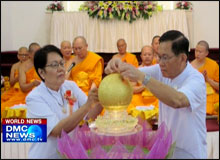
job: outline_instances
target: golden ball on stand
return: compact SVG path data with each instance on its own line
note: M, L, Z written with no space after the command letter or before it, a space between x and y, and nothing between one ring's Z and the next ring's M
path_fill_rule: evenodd
M100 103L104 106L105 109L110 110L126 109L130 103L132 99L133 93L133 89L131 86L129 81L127 80L123 80L121 75L117 73L113 73L105 77L102 81L99 87L98 91L98 95Z
M132 99L133 93L133 89L128 80L124 80L121 75L117 73L113 73L105 77L100 84L98 91L98 95L100 103L102 104L105 109L105 112L103 116L98 116L96 120L95 119L95 124L97 128L97 133L101 133L113 135L124 135L129 133L133 133L137 130L135 130L136 125L137 127L138 119L127 114L127 107L128 107Z

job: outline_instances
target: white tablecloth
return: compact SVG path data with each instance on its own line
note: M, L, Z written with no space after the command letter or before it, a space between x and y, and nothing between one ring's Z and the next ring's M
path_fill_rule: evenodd
M4 159L27 159L28 152L29 148L31 145L31 143L5 143L1 141L1 158ZM217 132L208 132L207 137L207 144L208 159L219 159L219 131L215 131ZM2 134L1 132L1 136L2 138Z

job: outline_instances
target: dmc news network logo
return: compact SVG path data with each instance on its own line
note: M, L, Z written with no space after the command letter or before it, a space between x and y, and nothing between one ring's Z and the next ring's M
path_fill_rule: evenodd
M3 142L47 142L47 119L31 119L33 118L17 119L6 118L2 120L2 128L3 138Z

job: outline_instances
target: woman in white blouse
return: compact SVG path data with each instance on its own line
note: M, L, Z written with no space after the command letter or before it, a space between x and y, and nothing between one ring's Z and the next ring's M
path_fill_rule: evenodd
M29 151L28 158L45 158L43 159L51 158L60 158L57 152L57 137L61 136L61 131L63 130L68 133L74 129L79 123L79 122L85 118L94 118L102 111L102 107L98 101L98 96L96 88L89 92L88 98L81 89L77 86L75 82L71 81L65 80L65 72L63 56L58 48L52 45L47 45L41 49L36 52L34 59L34 63L35 69L38 74L42 80L41 84L37 87L26 97L27 111L27 118L47 118L47 142L41 143L33 143ZM74 104L70 105L68 101L65 97L67 92L71 93L74 98Z

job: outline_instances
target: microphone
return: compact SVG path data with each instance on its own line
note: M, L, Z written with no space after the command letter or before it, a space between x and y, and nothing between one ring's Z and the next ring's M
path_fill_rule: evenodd
M75 66L75 62L73 62L70 66L66 72L67 73L71 71L71 69Z

